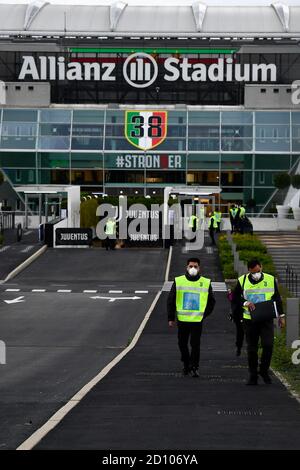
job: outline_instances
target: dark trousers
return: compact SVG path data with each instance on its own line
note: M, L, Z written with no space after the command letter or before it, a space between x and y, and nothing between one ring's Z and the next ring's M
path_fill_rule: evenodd
M263 373L267 372L270 366L271 359L272 355L274 338L274 329L273 320L264 321L255 323L250 320L244 320L243 322L247 344L248 361L249 371L251 375L257 375L258 363L258 351L259 339L261 340L262 354L260 364L260 371Z
M243 345L244 335L244 330L243 323L239 320L234 320L234 321L236 328L236 347L239 349L241 349Z
M109 235L105 240L105 247L107 251L109 249L114 250L115 248L115 244L116 240L113 238L109 238Z
M200 341L202 330L202 322L186 322L178 321L178 343L181 354L181 359L185 367L189 366L199 368L200 352ZM190 338L191 353L189 350L188 344Z
M212 245L213 245L217 244L215 242L215 237L214 239L216 230L215 228L209 228L209 234L211 239Z

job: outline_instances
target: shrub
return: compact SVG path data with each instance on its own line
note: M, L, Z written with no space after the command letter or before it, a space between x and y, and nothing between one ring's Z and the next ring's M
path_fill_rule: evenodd
M299 189L300 189L300 174L296 174L291 177L291 183L294 188Z
M290 184L291 182L291 178L289 174L287 173L281 173L274 176L274 186L279 189L283 189L287 188Z

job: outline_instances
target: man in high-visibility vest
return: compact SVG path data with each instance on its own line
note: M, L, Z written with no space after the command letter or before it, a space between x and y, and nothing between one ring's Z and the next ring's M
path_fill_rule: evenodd
M243 323L247 345L249 376L247 385L257 385L259 374L267 385L272 383L269 373L269 369L272 355L274 338L274 322L272 318L271 319L254 322L251 318L251 311L255 311L255 304L266 301L271 300L275 301L277 306L279 327L283 327L285 323L281 298L275 278L271 275L267 274L262 271L262 265L259 260L255 259L248 262L248 273L239 277L237 285L234 291L233 300L236 309L240 308L241 316ZM259 369L258 368L258 349L259 339L261 340L262 352Z
M111 217L109 217L106 223L105 228L105 233L107 236L105 243L106 250L110 249L113 250L115 249L116 235L117 231L116 222L115 218Z
M216 245L214 235L218 228L218 224L216 216L215 217L214 213L210 213L209 216L210 216L209 221L209 232L212 244L212 245Z
M231 233L233 233L236 229L237 216L238 208L237 209L236 205L232 205L229 211L230 220L231 224Z
M214 211L214 213L213 214L217 223L217 233L220 233L221 231L221 224L222 216L222 212L218 211Z
M185 275L176 277L168 297L167 306L169 327L175 326L175 318L177 318L178 332L178 343L181 354L181 359L184 365L183 372L185 376L190 374L194 377L199 377L200 341L202 331L203 321L213 310L215 303L210 279L203 277L200 273L200 260L197 258L190 258L187 263ZM190 353L188 345L190 339L191 351Z

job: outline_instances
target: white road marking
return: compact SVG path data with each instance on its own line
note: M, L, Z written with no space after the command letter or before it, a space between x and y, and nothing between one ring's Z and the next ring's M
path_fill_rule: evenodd
M123 290L109 290L109 293L123 293Z
M9 292L18 292L21 290L19 289L7 289L4 291Z
M106 366L89 382L84 386L62 407L42 426L38 429L16 449L18 450L30 450L34 448L52 429L56 427L75 406L107 375L113 367L119 363L136 345L161 295L162 291L161 289L157 294L129 346L125 349Z
M84 290L83 293L97 293L97 290Z
M92 299L104 299L110 301L108 302L113 302L117 300L137 300L142 298L137 296L129 297L109 297L99 296L95 296L93 297L89 297Z
M21 250L21 253L26 253L30 251L30 250L34 248L34 245L30 245L25 248L26 249Z
M9 300L4 300L4 302L8 304L12 304L17 303L24 302L24 296L21 296L15 299Z
M32 289L32 292L40 292L38 293L42 292L46 292L46 289Z
M136 295L137 294L148 293L150 292L147 290L135 290Z
M72 291L73 290L64 289L60 289L56 291L58 292L56 293L71 293Z
M0 253L3 252L7 251L7 250L12 246L9 245L5 246L0 249Z

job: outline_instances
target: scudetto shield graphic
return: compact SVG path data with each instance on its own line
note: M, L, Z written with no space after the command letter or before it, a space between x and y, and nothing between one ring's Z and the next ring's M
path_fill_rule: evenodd
M165 140L167 133L167 111L151 111L153 110L141 111L130 110L126 111L125 120L125 135L127 140L134 146L145 151L156 147Z

